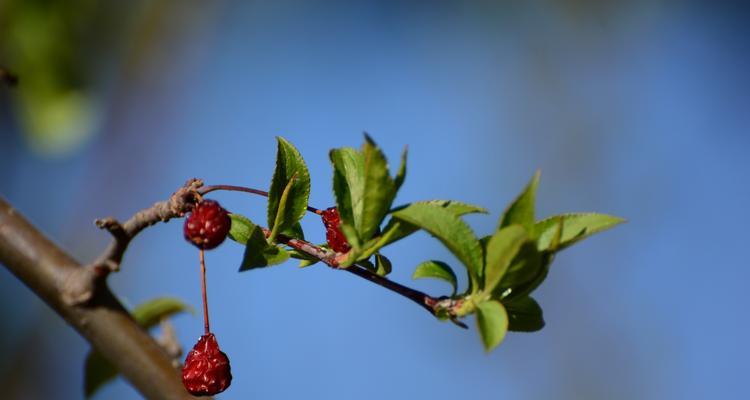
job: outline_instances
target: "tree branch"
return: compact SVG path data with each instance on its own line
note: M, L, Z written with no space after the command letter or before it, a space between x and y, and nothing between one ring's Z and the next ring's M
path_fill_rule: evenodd
M284 235L277 235L276 241L317 259L334 269L342 269L385 288L409 299L421 306L436 317L441 311L445 312L446 316L456 325L465 329L469 328L463 323L458 321L453 310L460 305L460 301L444 297L436 298L422 292L400 284L377 274L360 264L354 264L345 268L340 267L340 258L346 256L319 247L302 239L291 238ZM261 227L266 238L270 235L270 230Z
M169 356L132 318L126 309L118 302L104 282L96 287L95 292L85 306L70 305L63 298L71 282L81 277L80 272L87 270L42 234L0 197L0 262L72 326L124 375L143 396L150 399L186 400L192 398L183 387L178 370L173 367Z

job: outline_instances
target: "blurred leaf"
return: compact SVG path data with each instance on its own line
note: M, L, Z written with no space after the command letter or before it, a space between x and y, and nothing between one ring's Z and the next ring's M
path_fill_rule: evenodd
M341 220L341 228L351 245L353 241L359 243L359 238L351 236L344 231L346 226L350 227L350 234L355 232L362 214L363 198L365 181L364 174L365 167L364 156L358 151L352 148L345 147L331 150L330 154L330 159L334 169L333 180L333 186L337 207Z
M484 290L489 293L494 290L505 274L512 261L527 238L524 228L520 225L512 225L501 229L494 234L489 240L486 246L486 262L484 276Z
M450 267L450 266L443 262L434 260L430 260L422 263L417 266L412 276L413 279L428 278L434 278L443 280L449 283L453 290L452 295L455 295L457 291L457 279L455 273Z
M261 228L256 225L253 225L248 236L241 266L239 270L240 272L252 269L280 264L288 259L290 255L287 251L277 246L268 243Z
M507 332L509 322L507 313L503 305L496 301L492 300L481 303L477 305L477 322L478 328L485 350L489 352L502 342Z
M483 263L482 258L482 251L479 241L466 223L449 210L433 203L413 203L392 213L393 217L419 227L437 238L466 266L473 289L478 289L479 277Z
M390 260L385 256L380 254L376 254L375 257L376 274L380 276L386 276L392 272L392 264Z
M534 235L537 239L537 246L540 251L550 250L551 251L559 251L585 238L597 233L613 227L626 221L624 219L608 215L596 213L572 213L554 216L538 222L534 225ZM562 228L560 242L556 249L551 249L551 244L558 228L560 221L562 221Z
M154 299L140 305L132 311L132 315L138 324L147 329L151 328L163 319L175 314L183 312L193 312L191 308L178 299L162 297ZM110 381L117 377L118 371L100 352L91 349L86 357L84 375L84 386L86 398L90 398L97 390Z
M268 204L268 228L273 232L282 232L292 228L304 216L308 203L310 188L310 178L308 169L302 157L295 147L282 137L277 137L278 145L277 149L276 166L269 191ZM286 190L288 204L282 209L282 196ZM290 183L291 187L287 188Z
M396 193L395 184L389 174L387 161L382 151L366 133L362 152L364 156L364 174L365 178L362 205L362 212L359 224L355 224L360 241L366 241L373 237L378 230L382 221L390 208Z
M508 314L509 326L509 331L529 332L540 331L545 325L542 308L539 305L533 298L527 296L508 302L503 302Z
M90 351L87 356L85 361L84 382L85 394L86 398L90 398L97 390L110 381L116 378L118 374L118 370L98 352L94 351Z
M151 328L163 319L178 313L187 312L194 312L192 308L176 298L164 297L160 297L141 304L134 309L131 314L138 324L147 329Z
M535 220L535 200L536 192L540 177L540 171L537 171L525 189L514 201L503 214L501 219L499 228L503 228L514 224L518 224L524 227L528 232L532 231Z

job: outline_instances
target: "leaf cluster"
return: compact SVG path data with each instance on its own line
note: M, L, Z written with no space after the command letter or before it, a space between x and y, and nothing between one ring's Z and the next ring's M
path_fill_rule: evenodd
M358 265L384 276L392 271L392 262L382 254L384 248L421 230L433 236L449 250L466 270L468 285L459 293L457 275L447 262L436 260L427 260L416 267L412 278L433 278L442 280L451 285L452 291L436 307L436 316L454 319L476 314L478 327L485 349L489 351L501 343L507 331L533 332L544 328L543 310L531 295L547 276L552 261L556 253L592 235L623 222L621 218L595 213L560 214L541 220L535 218L535 201L540 175L538 171L519 196L505 209L494 232L482 237L477 236L463 218L466 214L486 214L487 210L478 206L453 200L437 200L419 201L397 206L392 205L406 177L407 150L403 151L398 169L392 175L385 154L367 134L360 149L345 147L331 150L329 155L333 171L333 192L341 221L341 229L352 249L347 254L335 254L340 269ZM310 180L308 169L298 150L284 138L278 138L276 168L272 178L268 204L268 230L264 230L245 217L233 213L230 238L246 246L240 271L280 264L290 258L299 258L301 266L310 266L320 259L277 242L279 235L295 238L304 238L299 222L308 207Z

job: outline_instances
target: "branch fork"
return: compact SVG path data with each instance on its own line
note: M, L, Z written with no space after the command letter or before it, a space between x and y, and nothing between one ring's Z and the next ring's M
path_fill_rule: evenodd
M196 203L207 193L219 190L237 191L266 196L267 192L255 189L226 185L203 186L203 180L194 178L189 180L166 200L158 202L149 208L141 210L123 223L112 217L99 219L94 222L101 229L106 230L113 236L113 240L101 255L92 263L71 275L64 286L63 299L69 305L85 304L93 297L97 289L103 285L109 273L118 271L124 254L131 240L142 230L159 222L166 222L173 218L181 217L192 210ZM281 243L315 258L334 269L344 270L401 295L413 301L436 317L447 318L459 326L466 328L465 324L457 320L456 310L460 307L461 300L444 297L436 298L414 289L402 285L377 274L360 264L356 264L346 267L341 266L342 262L347 259L348 254L334 252L317 246L307 241L278 234L274 240ZM320 215L319 210L309 206L307 210ZM266 238L272 234L270 230L262 228Z

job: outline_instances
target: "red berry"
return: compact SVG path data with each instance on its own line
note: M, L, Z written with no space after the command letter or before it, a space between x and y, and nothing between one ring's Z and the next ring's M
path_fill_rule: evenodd
M340 228L341 223L340 216L336 207L332 207L322 211L322 220L326 229L326 237L329 247L333 250L340 253L347 253L351 248Z
M209 396L217 394L224 391L230 386L232 378L228 356L221 351L213 333L209 333L200 337L200 338L191 351L187 355L182 372L182 379L184 387L193 395L198 396Z
M194 208L190 215L186 218L184 226L184 238L199 248L207 250L215 248L221 244L225 239L231 227L231 220L226 210L220 206L218 202L211 200L201 200Z

